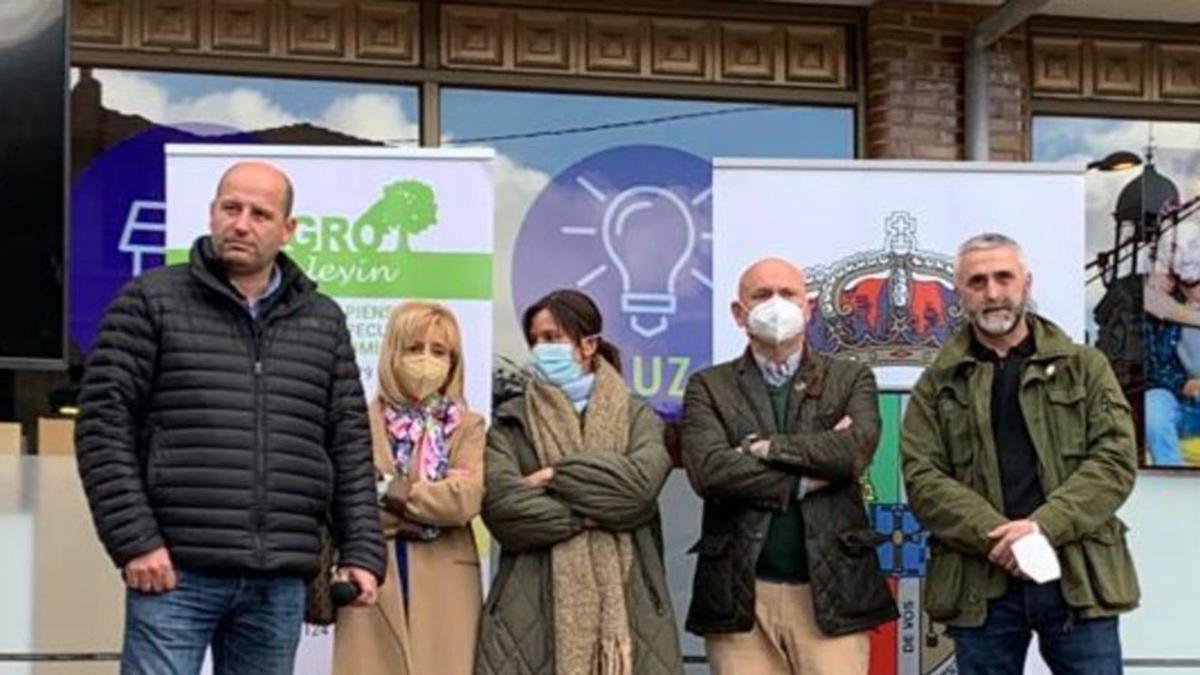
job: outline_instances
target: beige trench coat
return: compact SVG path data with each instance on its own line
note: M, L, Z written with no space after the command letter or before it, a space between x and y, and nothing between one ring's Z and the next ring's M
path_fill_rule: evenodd
M480 513L483 491L484 420L480 415L465 412L461 424L450 438L450 466L468 473L434 483L419 481L412 484L406 505L408 519L442 528L439 537L431 542L408 542L407 547L409 596L406 613L394 547L398 520L390 513L380 509L381 524L388 543L388 578L380 590L377 606L362 608L344 608L339 611L334 636L334 675L470 675L473 671L477 628L482 604L480 564L470 521ZM375 468L385 475L395 475L380 401L376 400L369 407Z

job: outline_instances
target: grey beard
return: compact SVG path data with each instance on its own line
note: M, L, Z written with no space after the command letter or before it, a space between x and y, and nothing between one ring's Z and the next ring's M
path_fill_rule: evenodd
M999 328L995 323L986 326L983 318L987 310L992 308L986 308L973 314L971 318L972 324L979 330L989 336L997 338L1003 337L1015 330L1031 309L1031 300L1025 299L1015 307L1009 308L1012 318L1011 322Z

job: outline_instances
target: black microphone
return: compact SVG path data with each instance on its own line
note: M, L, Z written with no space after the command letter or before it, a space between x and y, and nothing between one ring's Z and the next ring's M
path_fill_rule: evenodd
M330 591L331 600L335 606L340 607L350 604L360 595L361 590L357 583L352 580L336 580L331 584Z

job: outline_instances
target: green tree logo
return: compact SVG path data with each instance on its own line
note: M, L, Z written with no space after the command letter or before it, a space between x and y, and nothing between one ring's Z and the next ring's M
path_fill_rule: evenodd
M312 280L319 284L323 291L335 297L378 298L491 299L492 254L488 252L413 250L409 239L438 224L437 202L432 185L419 180L401 179L385 185L373 203L355 218L335 213L296 215L297 231L288 247L288 253ZM479 226L451 222L444 227Z
M426 230L437 222L437 206L434 193L430 186L422 182L413 180L401 180L386 186L381 197L364 212L354 223L355 230L361 233L362 229L370 226L378 236L395 228L398 235L397 253L410 253L409 237Z

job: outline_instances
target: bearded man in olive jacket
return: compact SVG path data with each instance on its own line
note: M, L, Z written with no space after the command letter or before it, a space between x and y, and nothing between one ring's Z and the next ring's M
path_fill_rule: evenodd
M905 414L901 445L904 477L911 506L930 533L931 552L923 606L932 619L947 624L956 644L957 668L965 675L1020 675L1032 634L1038 633L1040 651L1055 675L1118 675L1122 670L1117 614L1136 608L1140 593L1122 522L1114 514L1132 490L1136 468L1136 445L1130 409L1106 358L1097 350L1073 342L1062 329L1028 309L1032 279L1019 244L1003 234L982 234L965 241L956 257L955 284L970 323L944 347L916 384ZM1014 544L1027 537L1044 537L1059 559L1062 579L1039 584L1027 579L1013 553Z

